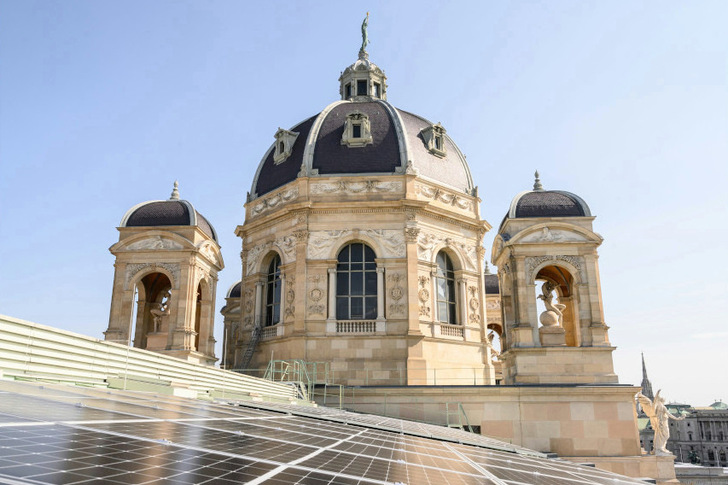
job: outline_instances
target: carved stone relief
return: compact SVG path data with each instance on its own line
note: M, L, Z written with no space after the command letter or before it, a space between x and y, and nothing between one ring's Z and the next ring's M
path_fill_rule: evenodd
M200 247L200 253L215 264L219 265L219 260L217 255L211 244L207 243Z
M418 279L420 289L418 290L419 308L419 312L420 316L429 317L431 313L430 304L430 292L428 288L430 283L430 277L422 275Z
M254 310L254 304L253 300L254 296L254 291L251 289L247 289L244 293L243 311L245 315L251 315Z
M368 236L378 241L384 253L380 257L405 257L406 253L404 235L401 231L395 230L385 230L367 229L362 232Z
M412 242L416 242L418 238L418 236L420 232L420 228L414 227L405 227L404 232L405 230L405 240L410 243Z
M298 187L293 187L280 192L260 201L259 203L252 208L251 212L253 216L257 216L263 212L275 207L282 203L295 199L299 195L299 191Z
M542 256L525 258L526 274L531 282L535 277L534 273L537 267L546 262L551 261L563 261L569 264L577 270L581 275L583 258L578 256L564 255L546 255Z
M529 234L520 241L524 243L541 242L560 242L583 241L587 239L583 236L571 231L559 229L554 229L552 230L547 227L545 227L540 231Z
M309 297L310 303L308 306L308 311L309 315L319 315L324 316L326 311L325 300L325 286L326 278L322 275L314 275L309 277L309 281L312 287L309 291Z
M370 180L366 181L345 181L326 183L317 183L311 184L310 190L312 194L333 194L340 193L347 194L370 193L377 193L396 192L401 191L403 187L402 182L384 182L377 180Z
M481 323L481 318L479 310L480 304L479 296L478 292L478 288L474 286L468 286L468 293L470 294L470 298L468 303L469 309L469 315L468 319L470 323Z
M416 193L424 197L450 205L462 209L472 209L472 203L469 199L460 196L452 192L437 188L431 187L426 185L416 184L415 189Z
M295 314L295 275L291 275L286 277L285 311L284 319L289 319L294 318Z
M456 241L454 239L438 235L425 233L420 233L418 241L418 259L423 260L428 262L432 261L434 248L444 243L448 247L456 250L461 257L464 264L467 269L473 271L477 269L477 251L476 246Z
M278 237L273 241L269 241L255 246L248 251L246 265L246 275L253 274L260 263L260 257L274 246L278 248L282 254L284 264L291 262L295 260L295 245L297 241L297 234L291 234Z
M125 286L128 288L131 281L136 274L147 268L162 268L168 271L173 277L172 285L177 288L180 276L180 266L176 263L132 263L126 265Z
M307 248L307 257L310 259L327 259L332 247L339 239L347 237L353 232L350 230L331 230L329 231L311 231L309 234L309 242Z
M182 249L183 247L180 243L160 236L154 236L137 241L127 246L126 249L131 250L158 250L162 249L167 250L173 250Z
M389 306L389 316L402 315L406 315L406 306L403 300L405 293L402 285L404 282L404 275L400 273L389 273L387 276L387 281L389 288L389 296L392 302Z

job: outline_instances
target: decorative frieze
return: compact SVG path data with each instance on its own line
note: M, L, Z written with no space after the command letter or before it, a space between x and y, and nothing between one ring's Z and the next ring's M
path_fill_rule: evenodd
M367 180L365 181L350 181L328 182L313 183L310 187L311 194L318 195L338 194L351 195L362 193L377 193L400 192L404 189L401 181L389 181L385 182L378 180Z
M544 227L540 230L527 235L520 240L521 243L546 242L567 242L586 241L587 239L583 236L572 231L560 229L551 229L547 227Z
M252 216L256 216L281 204L294 199L299 196L299 189L297 186L282 191L275 194L262 200L251 209Z
M543 255L545 256L531 257L525 257L526 274L531 282L535 277L535 270L545 262L553 261L555 262L562 261L567 263L581 273L583 258L578 256L566 255Z
M125 287L129 287L131 281L136 274L148 268L156 269L157 268L162 268L166 270L171 274L173 279L172 283L173 287L178 287L180 276L180 266L176 263L168 263L162 262L160 263L132 263L126 265L125 282Z
M472 201L468 198L460 196L453 192L442 189L421 184L415 184L415 192L423 197L465 210L471 210L473 206Z
M170 239L159 236L154 236L137 241L131 244L126 247L127 250L176 250L181 249L184 247L179 243Z

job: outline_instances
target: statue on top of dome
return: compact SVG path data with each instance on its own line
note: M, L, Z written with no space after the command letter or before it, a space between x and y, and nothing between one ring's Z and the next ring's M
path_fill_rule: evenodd
M366 57L367 53L366 52L366 47L369 43L368 36L368 27L369 11L366 16L362 23L361 29L362 35L362 43L359 54L359 57Z

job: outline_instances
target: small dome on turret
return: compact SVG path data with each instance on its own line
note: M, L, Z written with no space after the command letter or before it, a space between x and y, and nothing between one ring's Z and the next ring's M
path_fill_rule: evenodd
M232 285L231 286L226 294L225 298L238 298L241 296L242 280L238 280L237 282Z
M144 202L133 207L126 212L120 223L120 227L180 226L197 226L205 234L217 242L217 235L215 229L206 218L196 211L193 205L188 200L180 200L178 188L179 184L175 180L173 192L168 200L157 200Z
M533 190L519 193L512 201L506 218L566 217L591 217L590 209L584 200L578 196L570 192L558 190L544 190L539 178L539 173L535 171L535 181Z

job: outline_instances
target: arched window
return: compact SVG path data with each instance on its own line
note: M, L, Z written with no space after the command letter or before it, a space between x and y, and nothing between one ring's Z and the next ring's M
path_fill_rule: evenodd
M456 324L456 289L454 272L452 262L445 252L441 251L436 257L437 271L436 278L437 304L437 318L441 323Z
M339 254L336 275L336 319L341 320L369 320L377 318L377 276L374 250L362 243L352 243L343 248Z
M281 259L277 254L269 265L266 282L266 297L265 326L277 325L280 321L281 284L281 276L280 269Z

